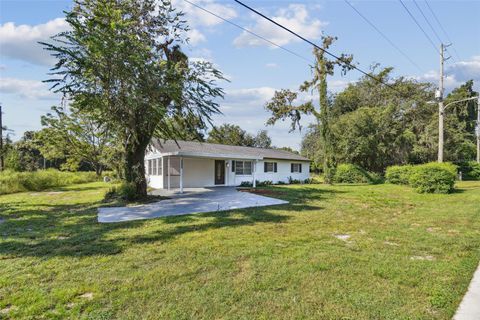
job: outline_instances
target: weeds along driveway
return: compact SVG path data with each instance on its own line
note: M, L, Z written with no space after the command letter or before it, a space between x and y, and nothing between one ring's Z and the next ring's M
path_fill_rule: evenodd
M240 192L232 187L218 187L216 188L190 189L186 189L184 194L167 194L171 199L164 200L149 204L127 207L106 207L98 209L98 221L101 223L107 223L147 219L162 217L199 213L203 213L235 209L276 205L289 203L286 201L254 194L247 192Z

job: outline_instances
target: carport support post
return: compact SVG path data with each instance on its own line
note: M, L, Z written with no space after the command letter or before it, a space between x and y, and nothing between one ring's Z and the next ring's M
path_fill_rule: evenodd
M167 187L169 191L170 189L170 181L171 183L170 174L170 157L169 155L167 162Z
M183 158L180 158L180 193L183 193Z
M256 180L255 176L257 163L257 160L256 160L254 161L253 162L253 171L252 169L253 177L253 188L256 188Z

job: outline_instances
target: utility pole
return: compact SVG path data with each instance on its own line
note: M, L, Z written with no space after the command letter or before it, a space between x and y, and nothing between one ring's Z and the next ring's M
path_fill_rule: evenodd
M444 81L444 47L443 42L440 46L440 70L439 89L437 95L439 111L439 123L438 152L438 162L441 163L443 162L444 140L444 105L443 101Z
M439 88L435 95L438 100L439 112L439 126L438 149L438 162L441 163L443 162L444 148L444 115L445 111L443 98L444 92L444 62L449 59L444 57L445 49L450 45L444 45L443 42L440 46L440 71Z
M477 158L476 156L477 163L480 163L480 94L479 94L477 102L477 116L476 133L477 151Z

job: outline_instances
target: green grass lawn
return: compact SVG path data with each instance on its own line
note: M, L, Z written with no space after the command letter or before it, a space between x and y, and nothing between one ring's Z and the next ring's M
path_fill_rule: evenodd
M456 193L448 195L415 194L410 187L390 185L308 185L271 187L278 197L292 201L289 205L104 225L96 223L96 210L108 185L101 183L77 185L45 192L30 192L0 196L0 317L10 318L167 319L341 319L450 319L466 290L480 258L480 182L463 182Z

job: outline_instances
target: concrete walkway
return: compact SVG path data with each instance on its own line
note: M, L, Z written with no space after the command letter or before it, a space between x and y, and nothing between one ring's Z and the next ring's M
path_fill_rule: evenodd
M240 192L231 187L219 187L211 188L185 189L183 194L161 190L152 193L170 197L171 199L159 201L154 203L130 207L111 207L99 208L98 213L98 221L102 223L118 222L180 215L220 211L235 209L285 204L289 202L246 192Z
M456 320L480 320L480 264L477 269L469 286L468 290L463 299L453 319Z

